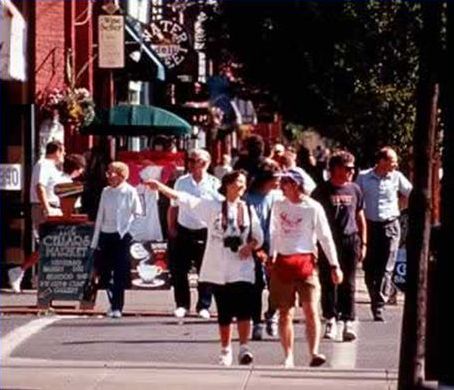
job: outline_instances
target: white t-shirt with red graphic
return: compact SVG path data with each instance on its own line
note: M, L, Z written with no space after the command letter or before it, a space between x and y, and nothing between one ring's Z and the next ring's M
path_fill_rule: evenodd
M337 254L335 246L325 212L321 204L307 196L306 196L298 203L294 203L285 198L274 202L271 218L271 254L278 254L286 255L295 254L304 254L311 253L317 256L317 241L319 241L326 256L331 265L339 266Z

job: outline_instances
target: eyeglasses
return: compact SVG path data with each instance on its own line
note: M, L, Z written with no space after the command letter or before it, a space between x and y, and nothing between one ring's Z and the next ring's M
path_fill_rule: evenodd
M344 170L345 168L346 170L352 172L353 170L354 172L356 168L353 166L344 166Z
M188 163L196 163L203 162L203 160L199 158L189 158L187 159Z
M119 176L119 174L117 172L113 171L107 171L105 175L107 176L105 177L112 177Z

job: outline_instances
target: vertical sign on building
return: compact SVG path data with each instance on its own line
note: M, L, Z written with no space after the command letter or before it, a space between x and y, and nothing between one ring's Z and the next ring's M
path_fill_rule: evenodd
M125 29L124 24L124 17L120 15L100 15L98 21L98 32L99 54L99 68L123 68L125 65L125 42L124 33Z
M26 22L20 13L11 1L0 1L0 79L5 80L13 80L26 81Z

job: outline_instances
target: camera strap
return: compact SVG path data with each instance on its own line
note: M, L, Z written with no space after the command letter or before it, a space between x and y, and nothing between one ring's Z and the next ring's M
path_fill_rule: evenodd
M237 226L242 234L245 228L244 219L244 209L243 204L245 203L241 201L237 203ZM222 203L222 228L225 232L226 231L228 227L228 205L226 200L225 199Z

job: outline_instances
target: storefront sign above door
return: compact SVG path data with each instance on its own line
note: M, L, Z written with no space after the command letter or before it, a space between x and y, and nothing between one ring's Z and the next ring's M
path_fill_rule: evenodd
M174 21L162 19L154 22L144 28L143 36L145 41L150 43L153 49L162 60L167 68L171 69L179 66L185 59L190 49L189 37L183 26Z

